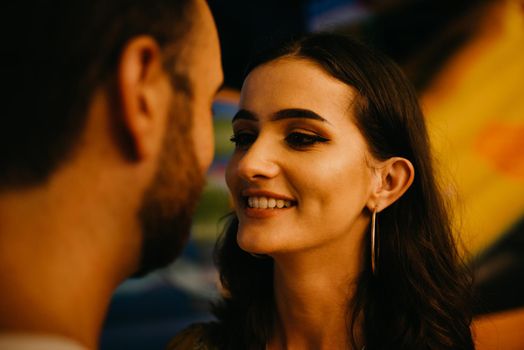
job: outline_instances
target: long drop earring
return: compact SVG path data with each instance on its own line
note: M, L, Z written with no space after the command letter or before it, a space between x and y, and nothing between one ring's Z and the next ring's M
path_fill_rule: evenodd
M373 210L371 221L371 266L373 275L376 275L377 263L379 251L378 253L378 246L377 242L378 238L376 227L376 221L377 211L375 207Z

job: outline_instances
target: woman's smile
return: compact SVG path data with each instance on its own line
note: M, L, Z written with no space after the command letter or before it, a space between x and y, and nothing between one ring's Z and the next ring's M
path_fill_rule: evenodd
M246 217L255 219L268 218L278 215L297 205L297 201L291 197L266 190L251 189L243 190L241 198L238 202L242 204L243 211Z

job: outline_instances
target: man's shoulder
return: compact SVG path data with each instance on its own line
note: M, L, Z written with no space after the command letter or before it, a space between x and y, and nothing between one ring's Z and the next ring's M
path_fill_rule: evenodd
M207 323L199 323L191 325L180 332L171 340L167 348L169 350L218 350L219 348L213 339L219 327L219 324L215 322L209 322Z

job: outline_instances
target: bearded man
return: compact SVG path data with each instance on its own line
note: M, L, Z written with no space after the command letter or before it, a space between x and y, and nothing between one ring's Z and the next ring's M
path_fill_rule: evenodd
M0 349L95 349L109 302L114 289L130 275L143 274L171 262L180 251L188 235L191 216L213 153L211 103L222 81L218 38L212 16L204 0L77 0L49 2L44 1L12 2L3 5L2 15L9 17L11 25L1 48L3 83L8 92L3 98L0 134Z

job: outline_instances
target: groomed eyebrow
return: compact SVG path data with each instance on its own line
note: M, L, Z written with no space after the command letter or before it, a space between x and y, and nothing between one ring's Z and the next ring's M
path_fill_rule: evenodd
M232 123L236 121L241 119L245 120L258 121L258 118L251 112L247 110L243 109L239 109L235 115L232 120Z
M285 109L278 111L272 116L271 120L273 121L285 119L296 119L294 118L303 119L310 119L319 121L329 123L327 120L311 110L295 108ZM258 121L257 116L253 113L249 111L244 109L240 109L235 115L232 120L232 122L241 119L247 120Z

